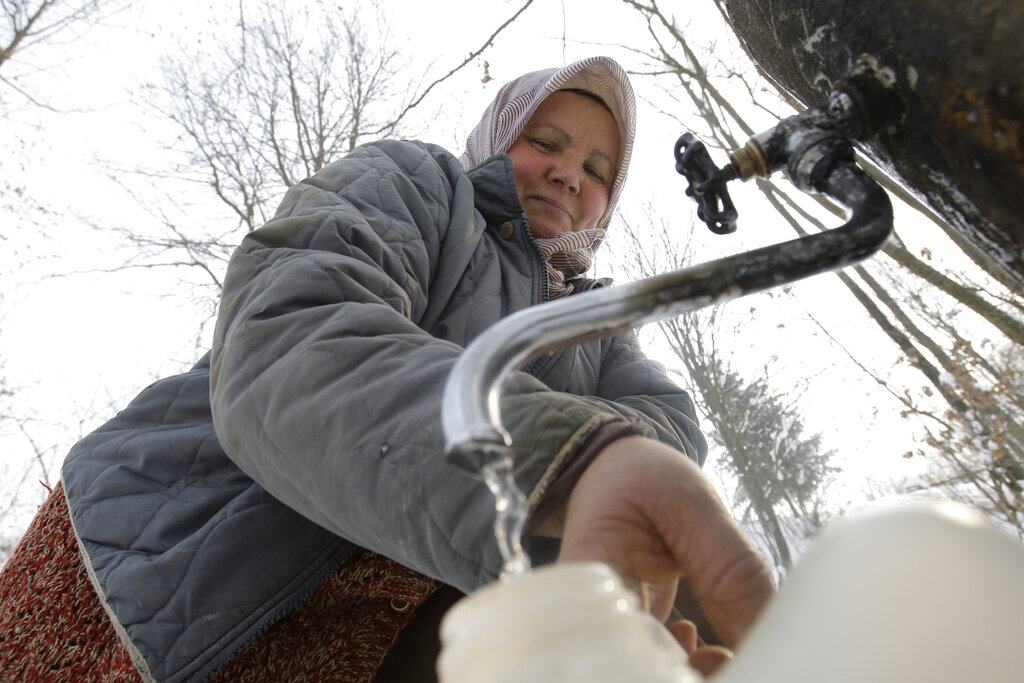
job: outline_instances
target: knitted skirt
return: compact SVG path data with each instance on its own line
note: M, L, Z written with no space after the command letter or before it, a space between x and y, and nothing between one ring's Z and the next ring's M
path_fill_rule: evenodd
M54 488L0 574L0 681L91 681L116 682L141 680L90 581L74 535L61 485ZM441 584L375 553L361 549L297 606L236 655L208 681L331 681L361 683L372 681L386 654L418 608Z
M0 573L0 681L139 681L140 677L93 588L80 555L72 529L62 487L58 484L39 510L19 544Z

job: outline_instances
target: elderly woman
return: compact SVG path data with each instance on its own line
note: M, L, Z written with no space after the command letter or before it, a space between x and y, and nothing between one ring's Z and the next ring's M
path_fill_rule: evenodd
M71 450L63 470L63 491L85 570L68 559L65 570L82 581L85 573L117 634L89 655L91 671L154 680L431 680L437 615L457 597L497 578L502 564L493 532L494 499L483 484L446 462L438 409L447 374L464 346L497 320L520 309L606 284L583 276L605 232L625 180L634 134L634 101L626 74L608 58L592 58L561 68L527 74L503 87L468 140L461 162L440 147L417 142L385 141L365 145L289 190L273 220L244 239L229 264L212 351L188 373L154 383L120 414ZM515 478L529 499L529 548L536 561L593 559L607 562L653 595L652 612L668 619L678 581L684 574L714 628L730 645L740 638L772 590L766 570L731 521L698 469L706 450L689 396L642 354L632 334L587 343L540 358L507 381L501 412L515 444ZM60 490L42 513L66 539L69 534ZM31 657L6 656L3 672L32 670ZM695 649L692 626L674 626L685 648ZM22 568L32 565L28 549L16 558Z

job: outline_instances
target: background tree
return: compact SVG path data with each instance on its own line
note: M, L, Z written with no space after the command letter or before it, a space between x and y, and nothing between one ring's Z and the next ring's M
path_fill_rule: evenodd
M145 103L154 120L173 135L163 148L174 163L152 168L112 169L112 174L157 220L157 229L146 232L134 224L116 229L122 238L135 247L131 266L189 266L203 273L199 280L218 290L223 267L242 232L253 230L267 220L287 187L312 174L365 139L393 133L399 124L405 96L416 87L409 77L407 60L393 44L386 25L379 19L369 28L366 15L339 11L323 4L292 6L265 2L240 5L234 30L217 30L197 44L163 58L162 78L144 85ZM177 190L155 203L148 186L155 183Z
M168 168L114 169L118 181L155 215L161 229L156 233L141 232L135 224L116 230L135 249L131 266L188 266L203 273L202 281L218 293L221 273L242 232L254 230L269 219L286 189L367 141L399 135L410 112L423 105L429 92L477 58L534 0L527 0L489 35L480 47L447 72L429 81L391 33L386 15L379 6L372 12L320 2L299 6L263 1L240 4L236 27L230 33L214 33L196 50L182 50L163 59L162 79L145 85L146 101L153 115L169 125L175 135L165 150L178 161ZM186 188L155 207L146 187L155 181ZM205 209L182 205L183 195L210 199ZM194 220L203 211L206 219Z
M1007 341L982 339L979 348L962 334L958 319L964 313L954 308L941 308L917 291L907 291L903 282L890 282L890 288L901 291L901 299L906 307L927 320L950 351L940 351L943 370L939 381L956 402L937 408L928 406L921 399L905 391L898 396L907 415L919 416L925 429L924 448L916 449L917 454L931 456L932 468L924 483L952 498L972 503L1002 523L1020 538L1024 539L1024 497L1021 492L1024 481L1024 429L1019 419L1024 406L1024 347Z
M4 257L0 263L0 341L5 335L8 309L20 295L13 281L24 265L43 256L39 244L46 236L40 228L56 218L58 211L40 201L22 177L42 138L47 136L47 123L75 112L68 102L56 103L48 87L61 65L71 58L70 44L88 52L88 35L99 24L131 5L130 0L0 0L0 151L5 159L0 166L0 212L7 220L0 221L0 244ZM7 371L11 363L6 345L0 342L0 439L5 446L0 464L0 478L7 484L0 502L0 524L35 506L45 495L45 487L56 483L55 465L59 440L54 436L53 426L41 423L25 401L21 386L8 380ZM0 565L13 549L13 539L0 532ZM11 452L9 444L16 444L20 452ZM42 239L28 239L37 233Z
M46 122L40 119L40 113L59 115L72 111L66 101L57 107L47 89L63 63L74 56L68 45L81 45L80 50L89 51L84 39L97 25L131 6L133 0L0 0L0 123L3 129L0 139L0 152L5 157L0 169L0 212L21 217L25 224L35 227L53 212L37 199L21 177L26 169L26 161L35 155L39 137L45 136ZM0 223L0 242L8 252L24 250L11 238L18 227L7 221Z
M792 541L801 542L838 511L824 504L828 483L839 469L830 464L834 453L824 448L821 434L806 435L799 405L799 391L791 385L782 391L771 384L772 360L766 359L761 377L739 369L729 360L730 355L719 342L743 337L736 329L724 334L720 326L725 307L699 311L659 322L658 328L678 362L684 367L699 410L710 429L711 441L721 449L720 457L708 459L733 489L729 497L739 518L757 521L761 550L782 577L796 559ZM690 266L695 247L683 243L682 236L662 222L656 232L649 234L631 226L626 228L628 256L622 268L636 279Z
M0 106L7 107L19 96L32 105L47 106L45 100L38 97L33 82L37 75L53 65L55 55L54 46L75 39L84 33L90 25L126 7L128 3L121 0L0 0Z
M821 526L825 518L835 515L821 507L829 477L839 470L829 464L833 453L823 449L821 434L806 436L799 411L781 395L775 392L766 377L746 378L726 364L706 343L707 338L714 339L714 326L699 324L702 314L698 313L661 324L662 330L685 366L695 389L702 398L698 401L704 418L713 426L712 438L726 453L721 465L737 483L732 499L742 520L755 515L779 574L791 568L794 559L790 538L801 542Z
M1024 541L1024 474L1021 423L1010 416L1021 414L1020 402L1024 395L1024 371L1019 346L1005 347L988 360L982 359L965 344L954 349L954 359L961 363L959 370L950 374L947 380L969 408L965 413L947 409L942 415L930 415L926 442L938 456L929 479L930 486L939 487L950 497L971 502L1002 522Z

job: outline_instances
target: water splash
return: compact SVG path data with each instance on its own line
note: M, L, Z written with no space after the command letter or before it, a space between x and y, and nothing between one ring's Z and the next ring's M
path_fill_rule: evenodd
M522 548L521 541L527 514L525 497L515 482L513 474L513 461L509 454L485 465L482 470L483 479L495 498L495 535L503 561L501 581L507 583L523 577L531 572L531 564L529 558Z

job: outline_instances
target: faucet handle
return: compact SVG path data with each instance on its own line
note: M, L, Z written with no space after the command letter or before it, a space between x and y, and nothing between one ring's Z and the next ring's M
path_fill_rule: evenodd
M677 141L675 147L676 171L685 177L688 183L686 194L698 202L698 217L707 224L710 230L717 234L730 234L736 230L737 212L729 196L726 186L727 180L713 162L704 145L691 134L686 132Z

